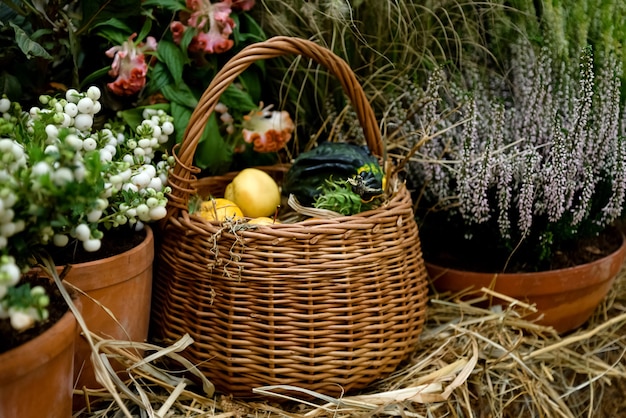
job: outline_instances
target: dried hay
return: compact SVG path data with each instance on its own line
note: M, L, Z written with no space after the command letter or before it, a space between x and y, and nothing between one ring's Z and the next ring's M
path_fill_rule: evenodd
M373 416L428 417L509 417L529 416L544 417L610 417L623 410L623 386L626 381L626 331L626 268L616 280L610 293L586 326L566 336L559 336L552 329L524 320L523 314L534 308L517 302L517 309L483 308L478 306L479 300L461 302L457 296L434 295L428 306L428 319L418 347L407 366L363 394L336 399L302 390L303 398L278 402L282 389L298 389L291 387L266 387L255 390L266 401L246 402L223 396L212 396L212 385L205 379L204 389L196 384L201 377L191 380L184 376L194 374L194 367L177 354L191 341L186 337L173 347L163 348L147 344L139 348L146 350L144 359L136 354L137 342L128 350L124 342L100 340L95 344L102 358L113 358L127 365L130 378L124 382L114 378L125 412L109 391L76 390L92 402L91 411L81 411L75 416L108 417L138 416L143 417L338 417ZM157 365L161 357L173 358L181 363L181 370L166 370ZM484 299L494 295L485 289Z

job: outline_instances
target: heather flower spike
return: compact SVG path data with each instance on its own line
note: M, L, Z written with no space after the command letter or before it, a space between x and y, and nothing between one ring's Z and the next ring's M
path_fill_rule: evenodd
M256 152L275 152L281 149L290 139L295 126L287 111L271 111L271 105L258 111L254 111L244 117L243 128L243 137L245 142L252 143Z
M234 41L229 38L232 33L235 26L235 21L229 16L235 4L242 10L249 10L254 4L254 2L243 2L239 1L234 3L230 0L226 0L216 3L212 3L208 0L187 0L186 4L191 13L185 21L174 21L170 25L174 41L180 45L184 32L189 28L194 28L198 31L189 45L189 51L195 53L203 52L206 53L222 53L232 48Z
M132 40L138 35L134 32L122 45L113 47L106 51L106 55L114 60L113 61L109 75L117 77L115 81L107 84L107 87L115 94L119 96L128 96L136 94L145 86L148 67L145 57L145 51L156 51L157 45L156 39L150 36L146 38L146 42L135 44Z

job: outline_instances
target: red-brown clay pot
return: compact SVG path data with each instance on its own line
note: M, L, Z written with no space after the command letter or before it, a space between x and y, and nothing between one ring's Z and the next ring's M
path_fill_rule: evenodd
M150 314L152 282L152 265L154 257L154 238L152 229L146 225L146 239L134 248L114 256L94 261L74 264L64 280L87 294L80 296L83 317L90 331L104 338L128 341L144 342L147 338ZM90 357L92 349L82 335L77 339L75 361L75 389L97 389L102 387L96 380ZM82 397L77 396L75 400L75 409L83 407ZM116 320L107 313L103 306L111 311Z
M626 255L626 240L623 240L621 247L613 253L603 258L590 263L574 267L533 273L479 273L452 269L426 262L426 267L434 287L439 292L459 292L469 289L479 291L484 287L526 303L535 304L538 313L526 317L542 325L551 326L560 333L574 330L586 322L609 291L624 262ZM493 299L490 304L505 304L503 300Z
M0 417L5 418L19 417L24 418L69 418L72 413L73 370L75 340L78 330L77 322L70 310L55 324L41 335L18 347L0 355ZM80 301L75 301L76 306L80 308Z

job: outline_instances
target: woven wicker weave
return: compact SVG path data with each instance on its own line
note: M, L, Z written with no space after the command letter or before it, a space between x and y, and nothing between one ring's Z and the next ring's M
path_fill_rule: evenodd
M403 183L384 206L364 213L327 220L316 219L255 229L240 229L203 220L188 213L189 198L200 191L220 196L234 174L195 180L196 168L192 166L193 156L206 121L227 86L254 61L290 54L303 55L325 66L341 83L357 113L369 146L375 155L381 156L383 144L374 114L361 87L347 64L331 52L309 41L283 37L277 37L245 48L225 65L207 89L193 115L177 156L178 162L170 177L172 189L167 219L161 226L153 305L153 327L156 337L172 342L188 332L196 342L184 352L222 392L244 397L252 396L251 388L267 385L289 384L331 395L364 388L394 371L415 347L424 321L427 292L427 281L410 195ZM279 179L286 167L273 166L265 169Z

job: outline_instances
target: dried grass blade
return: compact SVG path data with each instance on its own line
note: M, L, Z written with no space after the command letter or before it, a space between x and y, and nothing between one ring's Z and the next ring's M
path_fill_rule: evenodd
M154 361L163 357L168 357L179 363L188 371L192 373L199 378L202 383L204 394L209 397L213 396L215 390L214 386L206 377L195 365L185 358L177 353L183 350L193 343L193 339L187 334L186 334L173 344L164 348L153 344L113 340L103 340L98 343L98 347L103 350L107 347L129 347L145 351L155 351L154 353L142 358L138 358L134 359L128 351L124 350L125 357L129 360L125 363L132 363L127 366L127 371L131 371L135 369L141 370L145 373L153 376L168 384L172 387L176 387L182 381L186 381L186 379L172 375L162 371L157 367L151 364Z
M98 352L92 352L91 359L95 363L96 358L100 358L100 362L105 368L95 367L94 371L98 382L102 383L101 378L103 381L106 377L111 380L119 390L137 405L142 406L143 404L140 398L138 398L118 376L112 367L106 355L102 353L98 355Z
M491 297L503 300L507 302L512 306L519 306L523 308L532 312L537 312L537 309L535 305L531 305L523 302L519 300L508 296L485 287L482 287L481 290L484 293L491 296Z
M174 404L180 395L184 390L186 386L186 383L181 381L171 393L167 399L156 413L157 417L164 417L170 409Z
M466 363L449 386L447 387L441 395L442 397L442 401L447 400L453 390L454 390L462 384L465 383L473 371L478 361L479 354L478 350L478 346L475 340L471 340L473 354L470 359L465 362Z
M603 323L588 331L570 336L556 343L550 345L538 350L529 353L522 359L525 361L542 355L577 342L587 340L607 328L619 323L626 322L626 312Z

